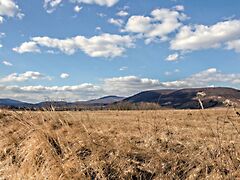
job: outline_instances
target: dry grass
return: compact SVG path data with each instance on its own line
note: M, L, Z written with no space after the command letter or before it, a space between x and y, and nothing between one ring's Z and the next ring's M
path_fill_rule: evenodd
M200 111L184 110L136 111L107 111L85 112L20 112L0 111L0 179L121 179L224 179L240 179L240 140L239 136L240 124L240 117L234 109L217 109Z

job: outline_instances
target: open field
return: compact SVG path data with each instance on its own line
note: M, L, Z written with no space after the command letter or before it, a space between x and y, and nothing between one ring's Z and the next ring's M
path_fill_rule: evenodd
M148 111L96 111L74 112L22 112L0 111L0 179L47 179L91 179L207 179L240 179L240 124L239 109L234 109L191 110L170 110Z

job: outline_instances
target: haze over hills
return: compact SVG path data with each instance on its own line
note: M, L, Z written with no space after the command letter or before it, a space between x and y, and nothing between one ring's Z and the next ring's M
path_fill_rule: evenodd
M198 101L196 97L197 92L201 92L202 91L206 93L206 96L202 98L203 104L205 108L219 107L223 106L223 101L228 99L240 106L240 90L231 88L221 87L216 87L212 88L197 88L179 89L181 90L173 89L153 90L141 92L132 96L127 98L115 96L107 96L97 99L86 101L71 102L59 101L47 101L34 104L8 99L0 99L0 107L21 108L40 108L55 107L60 109L65 108L69 110L76 108L81 109L105 107L107 107L110 105L116 105L120 103L124 104L125 103L135 104L140 103L156 103L165 108L184 109L198 109L199 105Z

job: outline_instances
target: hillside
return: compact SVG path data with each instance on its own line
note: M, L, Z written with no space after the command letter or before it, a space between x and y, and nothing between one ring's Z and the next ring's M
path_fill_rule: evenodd
M196 98L196 96L197 92L201 92L202 91L206 93L206 95L202 100L205 108L218 107L223 105L223 101L227 99L229 99L234 102L238 104L240 104L240 90L235 89L231 88L219 87L215 87L217 88L193 88L177 90L155 90L142 92L133 96L127 98L122 101L126 102L135 103L145 102L149 102L158 103L163 107L173 108L180 109L197 109L199 108L199 104Z
M22 107L31 106L32 104L24 102L11 99L0 99L0 107Z

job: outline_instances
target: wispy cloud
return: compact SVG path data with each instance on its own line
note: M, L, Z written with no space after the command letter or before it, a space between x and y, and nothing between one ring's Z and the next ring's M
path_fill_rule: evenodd
M116 13L116 15L121 17L128 16L130 14L128 12L124 10L120 10L120 11Z
M124 23L125 22L121 19L117 19L112 18L108 19L108 23L121 27Z
M6 66L13 66L13 64L7 61L2 61L2 65L3 64Z

